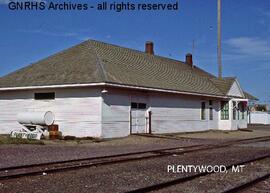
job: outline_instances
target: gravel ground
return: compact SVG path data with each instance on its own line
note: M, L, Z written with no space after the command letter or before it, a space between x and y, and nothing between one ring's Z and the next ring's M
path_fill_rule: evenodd
M265 142L260 142L249 144L242 144L238 146L242 146L257 147L270 147L270 141L263 141Z
M245 190L241 191L241 193L269 193L270 189L270 178L268 178L268 179L261 182L257 184L252 187Z
M167 173L167 164L182 165L207 165L226 164L239 161L243 159L250 159L258 155L266 154L270 152L270 142L259 143L240 145L232 147L186 154L176 156L176 155L154 159L103 166L94 167L61 173L32 177L26 177L15 180L5 181L0 181L0 193L14 192L37 193L81 192L100 192L104 193L109 192L123 192L145 186L175 179L192 174L188 173ZM223 142L234 139L241 139L266 136L270 136L270 131L262 130L255 130L251 132L237 131L229 132L211 131L207 132L188 134L179 134L169 135L180 139L167 138L132 136L121 139L110 140L98 143L90 142L86 140L76 141L52 141L45 143L48 145L0 145L0 168L4 167L63 160L103 156L123 153L152 150L155 149L204 144L214 144ZM254 175L260 175L262 171L260 166L250 168L255 170ZM229 179L231 175L219 176L216 175L213 179ZM200 182L194 183L195 185L188 185L188 187L200 187ZM215 187L214 182L211 187L209 184L208 188ZM270 183L266 180L265 184ZM270 167L268 161L267 167Z
M216 143L216 140L184 139L177 140L173 139L168 139L152 138L136 136L132 136L122 139L111 140L99 143L94 143L74 144L69 142L60 145L59 142L53 142L59 144L49 145L0 145L0 168L12 166L49 162L83 158L96 157L107 155L111 155L131 152L144 151L156 149L183 146L187 146L210 143Z
M248 147L243 147L235 146L233 147L204 151L175 156L176 155L171 156L125 163L94 167L60 173L31 177L26 177L18 179L2 181L0 183L0 192L19 193L47 193L45 192L54 193L71 193L78 192L82 193L87 192L100 192L104 193L109 192L123 192L141 187L147 186L162 182L168 181L185 176L191 175L191 173L168 173L167 168L168 164L175 165L222 165L234 163L253 158L257 156L269 154L270 148ZM265 164L269 169L269 161Z
M270 130L263 130L255 129L251 131L253 132L245 131L238 131L240 130L234 131L213 131L203 132L193 133L181 134L177 134L174 136L190 138L211 139L240 139L253 138L257 137L270 136Z
M188 192L190 193L194 192L195 193L213 193L222 192L234 187L242 184L248 181L251 181L270 172L270 158L247 164L246 164L242 172L236 173L238 172L232 172L232 170L228 170L228 173L224 174L225 173L216 173L201 177L191 181L174 186L173 187L165 188L159 191L154 191L160 193L165 192L184 193ZM265 186L260 186L261 188L265 188ZM258 184L257 190L260 189ZM250 193L252 192L250 188ZM268 189L268 193L270 189Z
M258 130L269 131L270 133L270 125L266 125L260 124L262 125L258 124L250 124L249 123L248 128L254 130Z
M226 132L220 131L209 131L205 132L188 134L176 134L168 136L162 135L163 138L155 137L135 136L131 136L124 138L104 141L99 143L94 143L88 140L83 140L79 141L60 141L60 140L45 142L46 145L0 145L0 168L12 166L23 165L48 162L82 158L95 157L140 151L145 151L155 149L194 145L203 144L215 144L230 140L242 139L265 136L270 136L270 132L262 131L247 132L241 131Z

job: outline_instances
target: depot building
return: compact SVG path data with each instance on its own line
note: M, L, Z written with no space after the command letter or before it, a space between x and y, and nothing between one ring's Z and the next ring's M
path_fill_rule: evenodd
M244 91L235 77L227 77L219 78L201 69L193 63L191 54L187 54L184 62L159 56L154 54L154 46L152 42L146 43L144 52L92 40L89 40L65 50L0 78L0 134L6 134L21 127L17 120L18 113L27 112L52 111L55 116L55 121L63 135L70 135L80 137L90 136L107 138L122 137L135 133L168 133L210 130L234 130L247 127L247 103L249 99L256 99Z

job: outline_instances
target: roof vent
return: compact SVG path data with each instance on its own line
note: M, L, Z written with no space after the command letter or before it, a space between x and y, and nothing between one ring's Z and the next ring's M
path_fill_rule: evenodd
M152 55L154 55L154 43L150 41L147 41L145 44L145 53Z
M188 53L187 55L186 53L186 59L185 63L193 67L193 63L192 54Z

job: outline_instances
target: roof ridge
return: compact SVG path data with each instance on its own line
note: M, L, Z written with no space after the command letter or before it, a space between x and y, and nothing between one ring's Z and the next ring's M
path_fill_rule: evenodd
M154 54L155 55L150 55L146 53L143 51L131 48L125 47L110 43L105 42L92 39L87 39L89 40L85 40L88 41L90 43L94 42L99 44L100 43L107 45L112 46L117 48L126 49L130 51L134 51L140 54L141 54L151 57L155 57L161 59L163 59L171 61L180 63L184 65L187 64L183 61L167 57ZM206 74L212 78L218 78L215 75L206 71L195 64L193 64L193 67L187 65L190 69L194 68Z
M131 51L133 51L149 56L153 57L157 57L163 59L171 60L177 62L184 63L186 62L175 59L167 57L154 54L155 55L150 55L146 53L143 51L131 48L121 46L114 44L101 41L90 39L89 39L86 41L93 42L101 43L116 47L121 48L127 49Z
M92 48L96 56L97 62L97 67L99 72L101 76L102 81L104 82L108 81L107 73L105 71L103 64L97 51L94 45L92 44L93 40L88 40L89 44L88 44L90 49Z
M163 89L198 93L214 95L225 95L226 90L229 89L229 83L231 79L223 79L219 81L217 77L197 66L190 66L181 61L156 55L153 56L141 51L133 49L110 44L104 42L93 40L88 40L59 52L44 59L32 66L27 66L26 69L8 76L0 80L0 87L4 88L13 87L34 86L68 84L72 84L95 83L99 82L120 84Z

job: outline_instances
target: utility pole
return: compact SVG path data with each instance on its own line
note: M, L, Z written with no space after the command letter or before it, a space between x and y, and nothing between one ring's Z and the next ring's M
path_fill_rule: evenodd
M221 0L217 0L217 5L218 5L217 9L218 13L218 40L217 55L218 65L218 77L221 78L222 78L222 67L221 52Z

